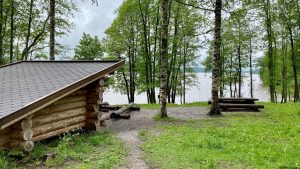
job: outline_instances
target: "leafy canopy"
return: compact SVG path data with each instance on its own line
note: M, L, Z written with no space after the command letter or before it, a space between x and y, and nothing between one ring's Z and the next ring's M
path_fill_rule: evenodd
M80 44L75 47L75 54L74 59L77 60L92 60L101 59L103 55L103 52L101 44L97 36L92 37L90 34L83 33L83 35L79 43Z

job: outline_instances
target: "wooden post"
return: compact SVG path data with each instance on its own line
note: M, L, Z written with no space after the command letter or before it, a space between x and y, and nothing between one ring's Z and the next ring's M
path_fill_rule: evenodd
M98 112L98 120L100 124L100 126L106 126L106 125L105 121L100 121L101 117L102 117L103 113L101 110L102 106L104 102L103 101L103 96L105 85L105 80L107 80L107 77L103 78L102 77L99 81L99 86L97 90L98 93L99 91L99 98L97 102L98 106L99 104L100 110ZM97 132L99 132L98 130Z
M34 134L32 128L33 124L32 120L32 116L31 116L24 118L19 124L21 127L21 129L15 129L11 132L10 136L11 136L10 146L13 147L18 146L25 150L26 152L30 152L32 151L34 147L34 143L32 140Z
M106 125L104 124L106 123L101 120L103 115L104 115L104 112L108 112L109 110L104 107L109 105L107 104L109 103L103 102L103 95L105 88L105 82L106 82L108 78L106 77L101 77L100 80L94 83L90 84L87 88L88 91L86 97L87 106L86 104L87 114L87 129L96 129L97 132L100 132L100 127Z

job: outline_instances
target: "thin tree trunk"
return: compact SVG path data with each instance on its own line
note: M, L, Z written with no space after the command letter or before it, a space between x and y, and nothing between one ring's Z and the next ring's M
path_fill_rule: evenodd
M212 80L212 100L211 109L209 113L209 115L221 115L220 109L219 106L219 98L218 94L219 78L219 67L220 57L221 37L221 23L222 15L221 17L222 4L222 0L216 0L215 7L215 12L214 10L215 15L215 19L214 38L214 44L213 61Z
M270 96L271 102L275 102L275 91L274 78L274 74L273 70L274 70L273 50L272 33L271 13L270 10L270 0L267 0L266 7L265 5L266 19L267 32L268 46L268 57L269 61L268 65L269 73L269 84Z
M288 78L287 63L287 58L286 60L287 54L288 53L287 50L288 50L287 45L287 38L285 33L284 36L284 48L283 52L284 50L283 61L283 77L284 83L283 81L284 89L283 87L284 93L284 98L283 98L285 103L287 103L288 98L287 94L288 96Z
M168 32L169 12L169 0L162 0L162 41L161 56L160 75L160 99L161 107L160 114L162 118L167 117L166 101L167 95L167 79L168 51Z
M249 55L249 61L250 65L249 63L250 71L250 94L251 98L255 97L253 95L253 73L252 58L252 38L250 34L250 43L249 41L250 45L249 43L250 48Z
M220 86L219 84L220 88L220 97L224 97L224 90L223 92L224 88L224 55L223 57L224 45L222 41L221 49L222 48L220 56Z
M186 63L187 51L188 45L185 45L184 47L183 66L183 104L187 103L186 102ZM186 43L188 44L187 40Z
M292 56L293 71L294 75L294 102L300 101L299 100L299 88L298 79L297 64L297 60L295 54L294 43L292 31L290 27L289 28L289 34L291 46Z
M128 81L124 72L122 72L122 75L125 82L126 93L128 101L128 103L131 103L130 93L129 88Z
M172 56L171 61L168 67L167 74L167 78L168 98L168 102L171 103L171 92L174 79L175 70L177 53L178 44L177 46L178 29L179 24L178 26L179 9L180 9L178 4L177 3L176 15L175 13L174 22L174 32L173 39L172 52Z
M234 75L234 97L238 97L237 94L237 80L238 72L237 74L238 70L237 69Z
M233 79L232 75L233 67L233 57L231 53L230 58L230 66L229 79L230 77L229 81L230 85L229 83L230 91L230 97L233 97L233 92L232 87Z
M4 64L3 49L3 31L4 33L3 26L3 0L0 0L0 65L3 65Z
M50 60L55 60L55 0L50 0L50 10L49 14L50 18Z
M142 8L140 0L139 1L139 8L141 16L143 29L143 33L142 35L144 43L143 45L145 57L145 66L144 68L146 73L145 74L145 80L148 87L147 88L148 103L155 103L155 90L152 89L152 67L150 50L149 46L148 28L147 23L149 22L147 18L148 18L149 13L148 12L148 6L145 11Z
M29 50L28 45L29 47L29 39L31 35L32 18L33 8L33 6L34 0L31 0L30 3L29 15L27 29L27 33L25 43L25 47L22 53L22 56L21 60L25 60L23 59L27 60L28 58L28 54Z
M273 34L274 48L275 49L274 52L273 61L274 59L273 64L274 65L273 68L274 80L275 82L273 83L277 84L276 74L275 65L278 65L276 64L277 60L277 42L275 37L274 36ZM277 96L277 92L276 85L274 85L274 92L275 98L275 102L276 104L278 99Z
M14 42L14 0L11 0L11 8L10 23L10 63L13 63L13 52L14 54L13 48L14 44L13 46Z
M241 47L242 46L238 45L238 96L239 98L243 96L241 96L242 80L242 71L241 56Z

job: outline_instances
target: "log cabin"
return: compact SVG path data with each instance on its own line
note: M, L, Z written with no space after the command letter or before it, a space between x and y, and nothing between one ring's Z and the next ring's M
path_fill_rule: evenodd
M18 147L30 152L34 147L34 143L64 133L84 127L100 131L101 122L100 120L102 115L101 108L103 101L103 94L108 76L112 74L124 64L124 61L24 61L16 63L0 67L0 148L13 148Z

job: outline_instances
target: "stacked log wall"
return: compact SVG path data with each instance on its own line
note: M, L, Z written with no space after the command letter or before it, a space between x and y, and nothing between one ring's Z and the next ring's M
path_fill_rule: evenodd
M105 121L101 121L102 115L103 117L102 107L105 103L103 101L103 95L105 88L105 81L109 80L106 78L108 77L103 77L98 81L92 84L88 87L87 95L86 99L87 105L86 110L87 108L87 114L88 120L87 118L88 127L91 128L95 129L98 133L100 130L100 126L104 126L105 125Z
M0 147L5 148L9 147L10 137L10 129L9 127L1 130L0 131Z
M33 143L39 141L64 133L86 126L87 116L87 109L86 111L87 104L86 99L87 89L82 89L69 95L40 110L35 113L29 118L26 119L30 121L25 127L24 124L24 120L21 121L13 125L10 134L10 142L9 140L10 147L20 147L26 150L30 150Z

